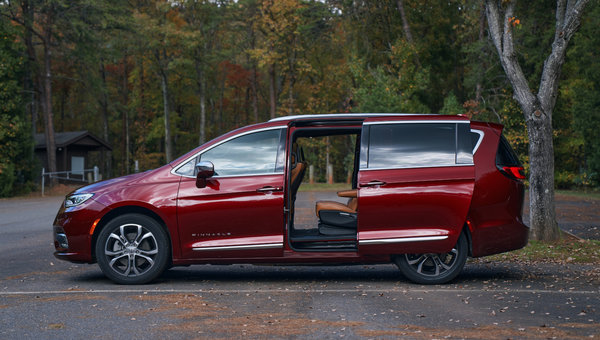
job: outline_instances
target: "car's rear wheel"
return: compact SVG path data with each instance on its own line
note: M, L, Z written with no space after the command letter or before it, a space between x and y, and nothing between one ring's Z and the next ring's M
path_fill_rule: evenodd
M462 232L456 244L450 252L446 253L404 254L395 257L394 261L404 275L409 279L414 282L422 284L440 284L448 282L455 278L463 268L466 261L468 249L467 240L465 235Z
M138 214L126 214L113 219L101 230L96 243L96 255L99 266L105 275L114 282L121 284L142 284L150 282L162 274L167 267L169 262L170 246L166 232L157 221L147 216Z

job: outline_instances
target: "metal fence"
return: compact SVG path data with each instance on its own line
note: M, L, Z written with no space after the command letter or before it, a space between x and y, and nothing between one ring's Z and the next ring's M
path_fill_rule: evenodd
M86 169L74 171L45 172L45 168L42 168L41 181L41 192L44 197L45 182L46 176L50 179L56 179L65 181L69 181L85 183L91 183L96 182L100 180L99 168L95 166L91 169Z

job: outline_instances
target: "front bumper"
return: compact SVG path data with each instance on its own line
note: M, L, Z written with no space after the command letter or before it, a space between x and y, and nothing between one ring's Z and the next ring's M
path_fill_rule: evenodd
M56 251L54 252L54 256L59 259L79 263L91 263L95 262L93 257L92 244L93 230L94 222L99 219L106 207L103 205L91 199L80 206L65 208L63 204L58 212L53 224L54 243Z

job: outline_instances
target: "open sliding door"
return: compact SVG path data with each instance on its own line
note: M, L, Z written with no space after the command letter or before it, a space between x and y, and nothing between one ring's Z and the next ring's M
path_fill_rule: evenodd
M365 120L361 140L360 170L358 177L358 229L359 251L364 254L438 253L449 251L456 242L465 223L474 187L475 169L473 161L469 119L461 117L441 116L437 119L422 121L404 117L396 119L374 118Z

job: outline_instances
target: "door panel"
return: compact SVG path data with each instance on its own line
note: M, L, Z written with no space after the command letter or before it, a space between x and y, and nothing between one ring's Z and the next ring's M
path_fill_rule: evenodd
M440 140L435 141L436 136L426 135L427 142L419 142L419 136L414 134L407 137L408 133L395 127L388 131L384 129L370 130L368 123L363 129L363 137L373 136L375 130L376 137L360 141L371 148L380 147L371 158L362 152L372 152L365 148L361 149L361 167L358 178L358 209L359 251L364 254L386 254L440 252L448 252L455 243L466 220L473 192L475 170L473 164L468 164L468 156L463 154L459 160L454 156L449 156L449 152L454 152L458 134L465 129L452 127L466 123L455 124L446 121L439 125L433 120L434 127L433 131L439 135ZM399 122L412 131L428 131L427 123L416 124ZM389 143L387 155L382 153L383 146L376 143ZM386 157L390 158L391 166L386 168ZM448 139L448 143L454 145L449 149L443 139ZM419 154L424 155L420 164ZM380 142L386 138L392 142ZM466 164L451 164L461 162Z
M272 175L214 178L208 179L206 188L196 188L195 179L182 178L178 196L178 217L183 258L238 258L283 256L283 231L284 227L283 204L283 188L284 182L282 173Z
M473 191L473 167L452 167L448 168L432 168L359 171L359 247L361 252L370 253L438 252L453 245L465 221ZM386 183L382 185L365 186L365 184L377 181Z

